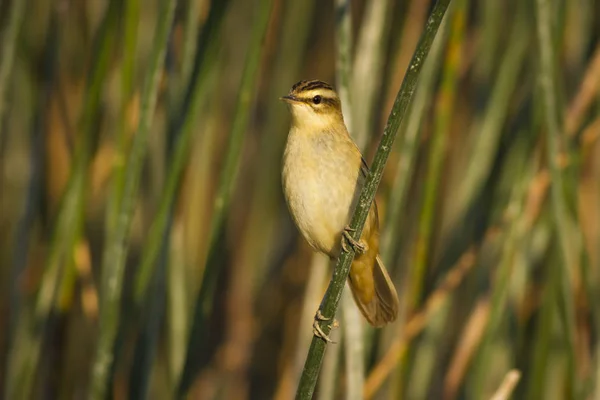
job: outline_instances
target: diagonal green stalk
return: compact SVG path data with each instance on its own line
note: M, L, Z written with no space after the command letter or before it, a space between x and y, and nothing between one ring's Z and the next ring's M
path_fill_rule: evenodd
M552 34L552 2L548 0L536 0L536 19L537 37L539 52L539 84L541 92L542 106L547 134L546 143L546 155L551 177L550 196L554 227L554 231L558 240L558 251L560 260L555 264L556 272L560 278L554 280L558 285L559 308L567 344L567 381L571 391L575 390L575 378L577 369L576 356L575 329L576 325L574 299L571 274L576 265L575 257L569 243L569 232L573 229L564 196L563 176L559 165L560 149L562 139L558 93L556 82L556 56Z
M439 0L434 7L425 27L391 111L369 175L362 190L357 206L350 223L353 239L358 240L361 236L363 227L372 204L399 126L405 115L413 96L419 75L450 1L451 0ZM333 274L333 276L322 304L322 312L325 317L331 317L335 315L354 255L354 250L340 253ZM310 399L313 395L326 346L326 342L315 336L312 341L296 395L296 399ZM320 322L321 328L325 334L329 334L331 328L329 324Z
M121 111L119 125L119 130L116 140L117 149L116 162L114 163L111 183L112 189L110 193L107 206L106 231L105 237L106 243L109 243L117 223L119 210L118 206L122 195L125 177L125 165L127 141L127 114L128 104L133 93L134 85L135 64L137 41L137 33L139 24L140 4L139 0L128 0L125 5L124 16L124 37L122 50L123 58L121 70Z
M217 278L222 268L222 262L215 262L215 256L220 248L219 239L231 201L241 159L241 153L250 116L260 70L260 64L264 46L264 42L273 6L273 0L261 0L257 17L254 23L237 98L237 103L231 130L228 140L225 159L213 205L212 218L208 238L209 247L207 261L201 287L196 302L194 316L190 333L186 358L178 390L180 395L184 394L194 374L193 368L195 355L194 350L203 345L207 332L206 323L212 309L211 305Z
M128 166L124 178L122 192L115 204L117 216L103 255L100 304L99 326L100 332L93 366L89 397L93 399L104 399L108 390L109 375L114 357L114 342L117 335L120 319L120 310L127 245L143 161L147 148L147 141L156 106L162 69L165 57L168 39L173 19L176 0L162 0L148 74L142 98L140 122L127 161Z

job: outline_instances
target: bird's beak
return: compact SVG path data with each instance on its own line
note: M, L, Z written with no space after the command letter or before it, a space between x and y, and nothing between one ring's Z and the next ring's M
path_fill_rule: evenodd
M280 100L290 104L296 102L298 102L298 99L293 96L289 95L285 95L287 96L280 97Z

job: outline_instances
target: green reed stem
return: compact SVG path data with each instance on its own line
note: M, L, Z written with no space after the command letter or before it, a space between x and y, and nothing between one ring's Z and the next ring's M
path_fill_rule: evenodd
M558 294L557 289L559 284L556 280L559 275L549 270L546 277L546 284L543 289L542 302L539 312L535 335L534 346L532 350L532 365L529 379L527 381L526 399L540 399L544 398L544 391L547 384L547 378L548 360L551 353L551 342L553 334L553 322L557 307L556 300ZM558 269L561 265L552 265L560 263L558 259L554 259L549 265L551 269ZM550 255L549 259L553 260L552 255L556 256L556 252L560 251L555 249L550 251ZM549 227L549 223L544 224Z
M539 51L539 81L543 111L547 133L546 144L546 154L551 176L551 182L550 195L554 226L554 231L559 242L558 250L559 256L555 272L560 277L553 281L560 285L559 296L559 308L567 344L567 366L568 386L575 391L576 360L575 329L576 325L571 274L576 265L573 250L569 244L569 231L573 229L565 202L564 193L563 176L558 163L561 152L561 143L562 139L558 93L556 82L556 56L552 31L552 17L553 3L549 0L536 0L537 36Z
M355 240L359 239L369 211L371 207L399 126L403 119L413 97L419 75L450 1L451 0L439 0L432 11L419 42L393 106L369 174L362 190L357 206L350 223L350 228L354 230L352 236ZM296 395L296 399L312 399L327 342L315 336L312 341ZM354 255L354 250L340 253L333 274L333 276L322 304L322 312L325 317L331 317L335 315ZM320 323L325 334L329 334L331 327L328 323Z
M162 69L177 0L163 0L159 12L159 16L149 68L142 96L141 110L139 126L133 141L127 161L127 168L124 172L123 189L115 205L117 217L115 221L114 229L107 241L103 255L99 323L99 337L93 366L89 397L93 399L103 400L107 395L111 367L114 357L114 342L118 332L123 281L125 263L128 247L128 241L143 162L147 149L148 137L156 106ZM119 190L118 183L115 189Z
M109 243L116 227L119 214L119 202L122 196L125 178L125 170L126 150L128 142L128 122L127 115L129 102L133 94L134 84L136 51L137 45L137 35L139 23L140 5L140 0L130 0L125 2L124 17L124 34L122 52L121 83L121 109L119 125L119 130L116 140L117 150L116 161L113 166L112 179L111 183L112 187L107 205L106 232L105 237L106 243Z

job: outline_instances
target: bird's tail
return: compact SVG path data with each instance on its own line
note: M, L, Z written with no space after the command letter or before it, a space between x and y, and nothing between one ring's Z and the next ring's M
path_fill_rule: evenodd
M353 296L358 307L363 315L372 326L380 327L395 320L398 316L399 306L398 296L394 285L388 274L384 265L378 254L373 258L368 252L355 258L352 264L348 280Z

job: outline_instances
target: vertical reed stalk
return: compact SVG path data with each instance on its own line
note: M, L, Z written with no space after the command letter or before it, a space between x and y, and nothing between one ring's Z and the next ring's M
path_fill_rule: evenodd
M559 160L563 138L561 131L561 117L557 85L555 41L552 35L552 7L553 3L549 0L536 0L536 16L537 38L539 50L539 79L545 126L547 132L546 143L546 151L551 177L551 190L550 195L554 226L554 230L559 243L558 247L559 259L556 264L554 274L560 277L554 280L561 287L557 292L559 300L562 322L567 344L567 380L571 390L575 390L575 377L577 373L575 333L576 322L574 308L573 284L571 276L576 267L575 256L569 242L569 233L573 228L566 204L562 172L559 166Z
M363 136L359 138L354 130L354 125L351 83L352 69L352 15L351 2L347 0L335 0L337 54L336 55L336 75L337 87L343 111L344 121L349 132L363 152L368 139L365 130ZM350 293L345 293L342 299L343 329L345 357L345 368L347 385L345 395L347 400L358 399L362 396L364 381L363 331L361 317ZM330 385L335 388L336 374L322 377L330 380ZM330 362L337 362L341 359L335 353ZM370 104L362 103L363 108L368 108Z
M121 82L121 111L119 125L119 131L116 137L117 152L112 174L112 189L109 195L106 214L106 233L105 237L106 243L110 242L117 224L119 213L119 201L121 200L125 178L125 169L126 151L128 144L128 104L131 100L134 88L135 64L137 44L137 35L139 23L140 5L139 0L128 0L125 5L124 14L124 35L122 51Z
M361 100L355 102L352 109L353 121L353 128L351 132L359 148L364 151L367 146L372 128L376 110L375 103L381 90L386 48L389 41L390 22L392 13L389 0L370 1L365 4L366 9L356 46L353 66L351 87L355 97Z

